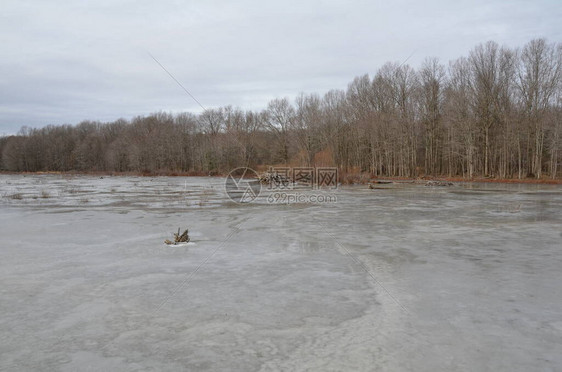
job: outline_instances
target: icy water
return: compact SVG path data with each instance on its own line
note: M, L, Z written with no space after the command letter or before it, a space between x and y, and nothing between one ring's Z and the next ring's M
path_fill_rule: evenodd
M371 191L364 186L342 187L332 192L338 202L269 204L264 196L249 204L235 204L227 199L221 178L174 178L19 176L0 177L0 370L83 371L377 371L505 371L562 370L562 190L561 186L461 184L448 188L432 188L411 184L386 186ZM192 244L168 247L162 243L180 228L189 228Z

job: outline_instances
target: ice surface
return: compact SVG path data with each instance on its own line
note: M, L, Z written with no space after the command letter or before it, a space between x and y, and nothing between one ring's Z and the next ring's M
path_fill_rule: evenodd
M337 203L269 205L264 197L245 205L228 201L220 178L65 177L54 175L0 176L0 182L0 370L50 370L73 371L98 370L148 371L206 370L267 371L281 370L354 371L391 370L438 371L460 370L521 371L562 369L562 188L558 186L463 184L450 188L429 188L411 183L370 190L363 186L336 189ZM193 245L169 246L163 244L179 228L188 228Z

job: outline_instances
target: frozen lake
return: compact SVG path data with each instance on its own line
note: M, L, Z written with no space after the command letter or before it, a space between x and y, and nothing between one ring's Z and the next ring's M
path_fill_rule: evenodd
M430 188L415 184L392 185L369 191L365 186L343 187L332 192L338 198L336 203L268 204L264 197L247 204L235 204L227 199L221 178L64 177L57 175L0 176L0 370L109 371L176 371L181 370L290 371L388 371L503 371L562 370L562 186L461 184L448 188ZM180 228L189 228L192 244L168 247L162 243Z

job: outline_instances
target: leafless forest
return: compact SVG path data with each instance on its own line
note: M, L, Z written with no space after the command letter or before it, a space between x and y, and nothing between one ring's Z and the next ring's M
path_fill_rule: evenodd
M324 95L302 94L293 102L287 99L273 99L263 111L247 111L229 106L206 110L198 115L187 113L175 114L161 113L108 123L85 121L77 125L48 126L40 129L22 128L18 135L0 138L1 168L8 171L103 171L223 173L240 166L257 167L267 165L338 166L343 172L356 173L363 172L381 176L403 176L440 175L469 177L486 176L503 178L556 177L560 172L562 140L562 44L553 44L538 38L517 49L510 49L491 42L475 46L467 55L445 65L428 57L417 71L405 63L388 63L382 66L372 78L367 75L356 77L345 90L332 90Z

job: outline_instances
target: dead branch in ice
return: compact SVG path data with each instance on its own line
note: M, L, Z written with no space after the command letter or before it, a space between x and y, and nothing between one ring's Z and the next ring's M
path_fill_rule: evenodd
M186 243L190 241L190 239L188 233L188 229L187 229L180 235L181 228L178 228L178 232L173 234L174 236L174 240L173 242L167 239L165 240L165 244L171 245L175 245L179 243Z
M270 173L272 172L266 172L259 175L258 179L260 183L265 184L277 186L286 186L291 182L290 178L282 174L278 174L277 172Z

